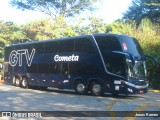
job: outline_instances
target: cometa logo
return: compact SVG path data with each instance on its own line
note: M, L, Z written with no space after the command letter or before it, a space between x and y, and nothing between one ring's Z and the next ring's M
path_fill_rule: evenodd
M71 56L63 56L55 55L54 57L54 61L58 62L59 61L79 61L79 56L75 56L74 54Z

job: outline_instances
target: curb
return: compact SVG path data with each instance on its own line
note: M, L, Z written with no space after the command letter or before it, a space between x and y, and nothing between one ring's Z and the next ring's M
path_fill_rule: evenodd
M160 90L148 90L148 92L160 92Z

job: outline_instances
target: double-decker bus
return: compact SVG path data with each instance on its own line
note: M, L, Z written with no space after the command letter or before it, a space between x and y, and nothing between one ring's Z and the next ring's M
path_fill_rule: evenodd
M129 36L116 34L93 34L89 35L79 36L51 40L39 41L22 43L10 45L5 47L4 80L6 83L25 88L32 88L37 87L41 89L45 89L51 87L62 89L70 89L74 90L78 94L85 94L89 92L93 95L101 95L106 92L114 95L123 94L127 95L130 94L146 93L148 86L147 73L146 62L146 58L142 51L141 46L135 38Z

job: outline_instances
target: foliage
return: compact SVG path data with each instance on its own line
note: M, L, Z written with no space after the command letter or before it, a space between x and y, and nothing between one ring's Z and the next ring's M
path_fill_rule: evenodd
M4 54L4 47L9 44L13 44L22 42L38 40L42 40L59 38L72 36L76 36L78 35L95 33L100 32L105 32L105 25L102 19L94 18L95 17L82 18L78 19L79 23L83 23L87 21L88 25L86 26L85 26L78 24L79 25L71 24L67 24L67 23L64 17L59 17L55 20L47 18L39 20L34 21L26 24L21 25L17 25L12 22L6 22L0 21L0 62L4 61L3 60Z
M132 3L128 10L129 11L126 11L123 18L129 20L135 20L137 25L139 25L144 18L146 18L150 19L153 23L160 22L159 19L160 21L160 0L132 0Z
M82 18L76 19L77 23L79 23L80 24L76 24L73 20L70 20L71 23L70 24L68 23L67 25L67 19L66 21L63 17L59 17L55 20L51 19L48 18L31 22L25 25L23 25L23 31L25 34L26 38L33 41L34 40L42 40L58 38L64 37L75 36L84 34L88 34L101 32L105 32L106 27L102 19L94 18L95 17ZM80 23L86 23L87 20L88 25L83 25Z
M55 19L60 16L64 17L73 16L76 14L78 14L82 11L89 9L89 10L93 10L93 4L98 0L23 0L25 1L19 0L11 0L10 4L15 7L22 10L32 10L42 12L50 16Z
M6 22L0 21L0 62L4 61L3 60L4 54L4 47L9 44L12 44L24 41L25 38L26 40L26 37L23 32L21 28L22 27L15 24L12 22Z
M84 35L88 34L101 33L105 33L106 29L106 25L103 20L103 19L96 18L94 17L89 16L86 18L80 18L77 20L75 21L79 24L73 26L73 29L77 35Z
M107 32L109 32L125 34L132 36L138 39L139 43L140 43L145 54L151 55L155 57L160 61L160 36L159 32L160 32L158 28L160 28L159 24L155 24L149 19L143 19L139 25L138 29L135 21L129 21L125 22L124 20L119 20L114 22L107 26ZM160 78L156 76L160 76L160 66L159 64L157 71L155 65L151 60L147 60L149 80L150 78L151 82L153 79L153 83L158 81Z

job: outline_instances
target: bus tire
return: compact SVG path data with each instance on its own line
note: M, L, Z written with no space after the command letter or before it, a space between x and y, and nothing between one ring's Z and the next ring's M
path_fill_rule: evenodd
M102 85L98 82L92 82L90 86L90 90L91 94L96 96L99 95L103 95L104 93Z
M23 76L21 83L21 87L24 88L28 88L28 82L26 78L24 77Z
M83 81L77 81L75 85L75 90L76 94L80 94L80 95L88 93L87 92L86 87Z
M13 77L12 81L12 85L15 86L16 86L16 77Z
M20 87L21 83L20 79L17 77L15 77L15 85L18 87Z

